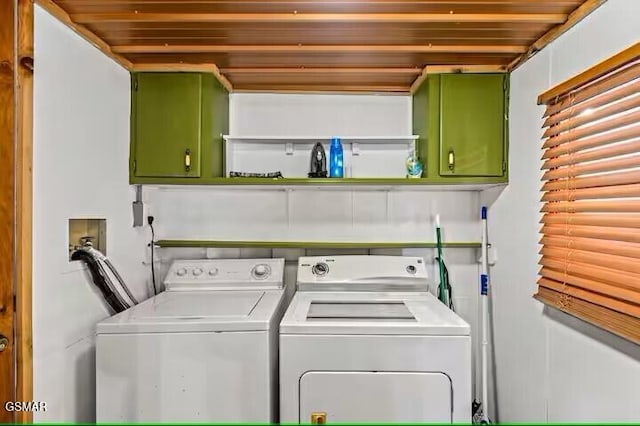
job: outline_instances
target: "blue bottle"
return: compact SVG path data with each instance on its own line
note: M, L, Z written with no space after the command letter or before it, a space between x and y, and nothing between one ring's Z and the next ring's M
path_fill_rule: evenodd
M343 178L343 150L340 138L335 137L331 139L330 152L330 163L329 167L330 171L329 176L332 178Z

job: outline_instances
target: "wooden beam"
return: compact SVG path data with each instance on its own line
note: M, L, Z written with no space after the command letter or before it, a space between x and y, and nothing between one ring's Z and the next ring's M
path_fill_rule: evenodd
M418 45L172 45L124 45L112 47L113 52L130 54L135 53L241 53L315 53L319 52L340 53L366 52L377 53L381 52L388 53L520 53L526 50L527 46L503 45Z
M565 95L579 87L594 81L608 73L613 69L640 59L640 42L638 42L628 48L609 58L599 63L594 66L562 83L557 85L543 93L538 98L538 104L546 104L557 98Z
M281 67L261 68L258 67L254 68L225 68L220 70L224 74L411 74L420 74L421 68L378 68L374 67L360 68L348 68L326 67L317 68L311 67Z
M527 23L556 24L564 22L568 16L564 14L541 14L505 13L488 14L480 13L465 14L447 13L322 13L227 13L220 14L214 13L150 13L121 12L117 13L92 13L74 14L70 16L74 22L83 24L98 23L133 22L150 22L179 23L190 22L213 23L351 23L411 23L464 22L483 23L487 22L504 23Z
M510 63L507 68L510 72L514 70L549 44L566 32L607 1L608 0L587 0L570 14L565 22L560 25L555 26L536 41L528 48L526 52L521 55Z
M413 95L422 84L429 74L463 73L506 73L506 67L502 65L429 65L424 67L421 73L412 84L410 91Z
M233 87L229 80L223 75L215 64L199 64L177 63L137 63L130 66L130 71L135 72L197 72L212 73L229 93L233 91Z
M18 0L17 41L17 95L16 110L17 118L16 169L16 209L19 213L16 218L16 310L17 386L16 393L18 401L33 401L33 355L32 332L32 223L33 209L32 200L33 196L32 177L33 142L33 78L34 8L32 0ZM22 411L17 414L17 420L22 423L33 423L32 411Z
M38 5L71 29L117 63L126 69L129 70L131 66L131 62L125 58L113 52L110 46L103 40L84 26L80 25L73 19L61 8L51 0L34 0Z

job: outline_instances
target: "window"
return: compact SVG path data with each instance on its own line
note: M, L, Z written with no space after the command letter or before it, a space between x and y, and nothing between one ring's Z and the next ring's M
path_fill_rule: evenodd
M537 103L547 105L544 125L542 195L543 207L540 270L536 299L632 341L640 344L640 42L626 50L540 95Z

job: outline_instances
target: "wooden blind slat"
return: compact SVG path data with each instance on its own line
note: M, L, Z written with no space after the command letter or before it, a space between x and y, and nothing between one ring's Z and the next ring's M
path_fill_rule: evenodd
M631 156L592 163L581 164L577 165L571 165L553 170L548 171L543 175L542 180L555 180L565 178L570 178L585 175L619 170L630 169L640 167L640 154Z
M576 287L563 285L563 284L556 281L545 278L541 278L537 281L539 285L556 291L560 291L583 300L629 315L640 318L640 305L625 302L618 299L605 296L601 293L594 292Z
M570 201L590 199L623 198L640 197L640 184L633 184L629 185L622 185L603 187L569 190L549 191L544 193L544 194L540 201Z
M546 182L541 189L544 191L563 190L607 186L632 184L635 183L640 182L640 170L634 170L632 171L628 171L616 173L611 173L602 175L554 180Z
M569 213L550 213L544 215L540 222L547 224L579 225L602 226L616 227L633 228L640 228L640 215L632 214L600 213L577 213L573 214Z
M568 263L584 263L617 269L624 271L640 274L640 263L637 259L601 253L597 253L580 250L573 248L545 247L541 249L539 254L556 259L562 260Z
M551 149L547 149L543 154L542 159L552 158L574 153L584 150L615 143L626 141L640 137L640 123L629 127L609 133L603 134L564 144Z
M593 279L609 284L636 291L640 291L640 275L628 272L619 271L614 269L593 265L577 263L568 263L549 257L543 256L539 262L540 265L559 272Z
M571 236L596 239L618 241L623 241L635 243L640 243L640 231L636 228L598 227L594 226L567 225L544 225L541 232L546 235L552 235Z
M635 303L640 303L640 294L634 290L623 288L617 286L604 283L596 280L572 275L546 268L543 267L539 272L540 277L560 283L565 283L573 286L578 287L603 294L608 294L616 298L623 300L628 300Z
M626 242L602 240L579 237L558 235L546 235L541 239L540 243L546 246L551 246L569 248L600 253L604 253L640 259L640 247L636 244Z
M551 148L563 144L608 131L617 129L628 125L640 121L640 111L635 110L629 113L617 116L608 120L604 120L592 125L576 129L572 131L564 133L560 135L548 138L543 144L543 148Z
M556 113L571 106L589 99L602 93L632 81L640 76L640 64L632 64L612 71L609 75L605 76L595 83L584 87L579 91L574 91L571 96L566 96L553 102L542 102L549 105L546 110L545 117Z
M544 132L543 137L555 137L560 134L577 128L581 126L585 126L616 114L618 114L640 107L640 96L634 96L619 102L615 103L595 111L590 114L583 114L573 118L565 120L558 124L550 127ZM585 127L586 131L589 127Z
M619 143L618 144L597 149L593 149L585 152L574 153L569 155L565 155L544 161L542 168L544 170L570 165L575 168L583 166L581 165L574 165L582 163L610 158L618 156L631 154L640 152L640 138L629 142Z
M564 312L586 321L635 343L640 344L640 319L579 299L564 294L544 287L539 287L537 292L534 296L537 300L554 307Z
M640 92L640 80L638 80L605 93L580 104L571 106L571 107L549 117L544 122L543 127L549 127L568 119L578 116L588 110L595 109L608 103L617 101L626 97ZM638 73L640 76L640 64L638 67Z

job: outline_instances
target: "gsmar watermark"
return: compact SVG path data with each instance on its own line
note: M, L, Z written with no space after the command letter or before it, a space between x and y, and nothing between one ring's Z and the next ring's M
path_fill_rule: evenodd
M7 401L4 406L4 409L9 412L21 412L25 411L38 412L43 412L47 411L47 406L46 402L40 401Z

